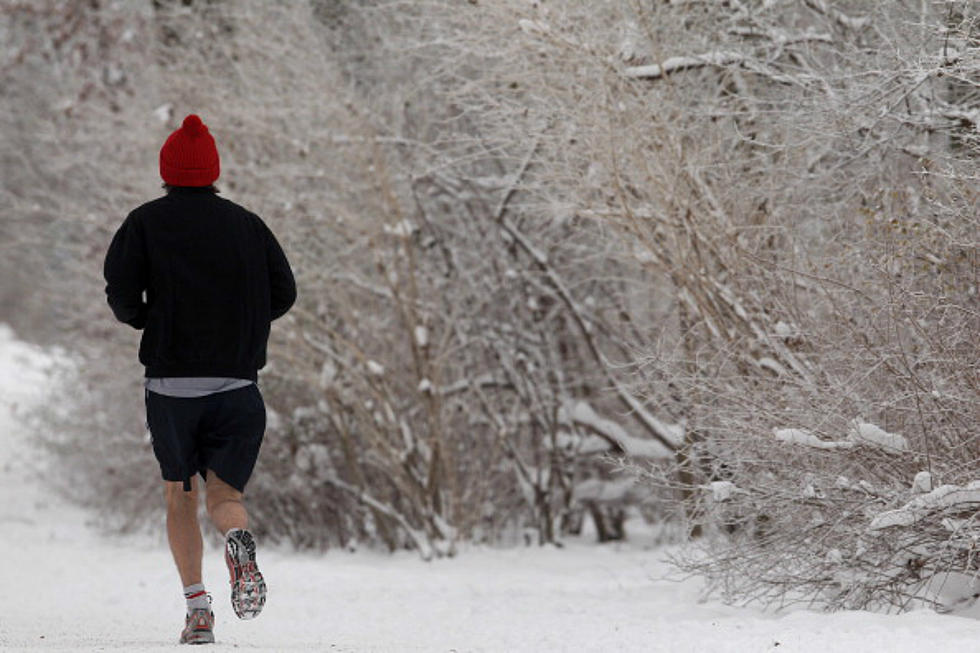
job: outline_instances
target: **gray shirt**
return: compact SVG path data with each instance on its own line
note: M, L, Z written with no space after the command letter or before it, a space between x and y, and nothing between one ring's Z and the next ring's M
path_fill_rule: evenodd
M243 379L216 377L169 377L165 378L146 378L145 383L146 389L155 393L171 397L188 398L196 398L227 391L238 389L253 384L251 380Z

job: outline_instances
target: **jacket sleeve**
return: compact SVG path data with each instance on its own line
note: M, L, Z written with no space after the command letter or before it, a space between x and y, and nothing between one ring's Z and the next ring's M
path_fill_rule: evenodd
M266 250L271 296L271 319L274 320L284 315L292 306L296 299L296 288L292 270L284 253L272 232L266 227L265 231L266 237Z
M147 322L148 308L142 297L147 286L148 271L143 234L138 223L131 213L116 233L112 240L105 258L103 273L107 283L106 288L107 301L117 319L137 329L143 329Z

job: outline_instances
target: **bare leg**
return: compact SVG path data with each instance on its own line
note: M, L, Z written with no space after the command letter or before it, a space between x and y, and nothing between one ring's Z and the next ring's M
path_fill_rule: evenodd
M167 531L170 548L184 588L202 581L202 566L203 542L197 515L198 500L197 487L197 479L193 478L191 482L192 488L191 492L184 492L182 482L165 482L165 492L167 507Z
M243 494L220 479L213 471L209 469L206 486L206 498L207 510L212 522L222 535L235 528L245 529L248 525L248 515L242 503Z

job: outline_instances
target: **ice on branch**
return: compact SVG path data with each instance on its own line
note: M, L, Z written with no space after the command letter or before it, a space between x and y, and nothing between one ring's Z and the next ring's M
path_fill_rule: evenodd
M862 445L876 447L890 453L908 452L909 446L905 437L887 432L873 424L854 419L851 423L851 429L848 436L852 442Z
M980 505L980 481L972 481L964 487L950 484L943 485L923 495L915 497L899 509L883 512L874 517L869 526L870 530L880 530L894 526L910 526L923 518L932 512L954 508L959 509L974 509Z
M792 444L807 446L820 449L845 449L854 447L854 442L844 441L833 441L823 440L803 429L787 428L783 429L773 429L774 436L778 440Z
M373 360L368 360L367 365L368 371L373 375L378 376L382 376L385 370L383 366L379 363Z
M415 327L414 332L416 343L418 346L423 348L428 345L428 331L426 327L421 325Z

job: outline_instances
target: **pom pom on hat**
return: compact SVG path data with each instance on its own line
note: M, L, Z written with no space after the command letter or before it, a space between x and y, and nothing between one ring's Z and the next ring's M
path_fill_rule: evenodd
M207 127L196 114L189 114L183 121L181 127L171 133L160 151L159 163L161 176L166 184L173 186L210 186L220 175L220 161L214 140Z
M191 136L198 136L208 132L208 131L198 115L194 114L189 114L184 120L181 127Z

